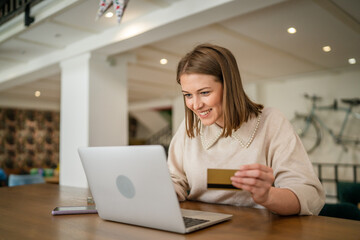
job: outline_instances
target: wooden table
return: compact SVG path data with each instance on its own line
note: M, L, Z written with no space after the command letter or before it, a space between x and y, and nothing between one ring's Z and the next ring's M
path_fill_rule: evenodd
M25 239L62 239L66 240L73 239L147 239L161 240L194 239L218 240L235 239L303 239L307 240L316 239L360 239L360 221L356 221L318 216L301 216L281 217L273 214L266 210L222 205L218 205L193 202L183 202L180 207L186 208L234 214L232 220L192 233L185 235L101 220L97 214L52 216L50 211L56 206L77 206L86 205L89 193L87 189L67 187L51 184L35 184L15 187L0 187L0 240Z
M44 179L46 183L59 184L59 176L54 176L50 177L44 177Z

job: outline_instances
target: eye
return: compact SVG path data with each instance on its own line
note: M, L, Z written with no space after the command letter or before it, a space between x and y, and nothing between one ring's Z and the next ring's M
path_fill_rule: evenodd
M184 97L189 99L190 97L191 99L191 94L184 94Z
M208 91L204 91L199 94L206 96L210 94L210 92Z

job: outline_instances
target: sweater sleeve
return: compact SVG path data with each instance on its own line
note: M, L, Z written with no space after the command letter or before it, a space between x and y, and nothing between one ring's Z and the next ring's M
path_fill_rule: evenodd
M171 141L168 154L168 166L169 170L174 186L176 193L180 202L186 200L187 194L189 187L187 179L185 173L183 165L183 161L184 143L186 134L185 127L185 121L183 121L180 126L176 133Z
M270 117L270 120L272 128L270 135L269 152L269 156L271 160L271 166L274 171L275 179L274 186L281 188L286 188L292 191L297 197L301 205L300 215L318 215L322 208L325 202L325 194L321 183L315 173L312 165L299 137L297 136L290 123L281 113L277 113L276 116Z

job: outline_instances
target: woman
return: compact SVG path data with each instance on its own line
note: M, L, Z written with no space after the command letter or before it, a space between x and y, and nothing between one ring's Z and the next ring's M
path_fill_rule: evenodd
M274 109L264 107L251 101L244 92L239 72L235 58L229 50L215 45L201 44L179 61L177 72L177 81L181 86L184 97L185 106L185 121L181 124L170 145L168 163L175 189L180 201L188 199L206 202L241 206L264 207L275 213L282 215L300 214L305 215L317 215L323 206L325 197L321 184L315 174L306 152L299 138L294 132L290 123L280 112ZM207 169L237 169L235 175L231 177L232 185L243 191L219 190L213 190L207 189Z

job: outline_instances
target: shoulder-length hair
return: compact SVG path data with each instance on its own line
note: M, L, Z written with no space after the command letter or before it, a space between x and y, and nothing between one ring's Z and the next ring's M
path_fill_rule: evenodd
M231 136L233 131L239 129L243 123L248 121L253 116L258 116L263 108L263 105L252 102L244 91L239 71L236 60L232 53L227 49L222 47L210 44L200 44L182 58L178 64L177 71L177 82L181 85L180 77L184 74L205 74L215 76L217 80L223 84L223 95L222 104L224 123L222 135L224 137ZM191 138L200 133L200 119L185 105L185 119L187 135Z

